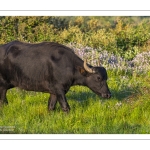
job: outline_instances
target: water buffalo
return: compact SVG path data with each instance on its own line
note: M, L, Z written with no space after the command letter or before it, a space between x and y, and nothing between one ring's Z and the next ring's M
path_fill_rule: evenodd
M5 104L3 103L8 103L6 96L7 90L16 87L29 91L46 92L50 93L50 97L48 101L48 110L54 110L57 102L58 101L63 111L68 112L70 108L65 96L71 86L76 85L81 85L89 87L93 92L105 98L110 98L111 96L107 83L107 73L104 67L94 67L90 65L85 61L81 60L73 51L73 50L63 45L57 43L51 42L45 42L33 44L16 41L11 42L0 46L0 105Z

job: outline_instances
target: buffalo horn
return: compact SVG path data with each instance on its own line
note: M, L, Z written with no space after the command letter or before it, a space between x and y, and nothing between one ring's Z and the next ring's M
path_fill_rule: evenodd
M98 61L98 65L100 68L101 64L101 61L99 59Z
M86 64L87 60L84 60L84 69L88 72L90 73L94 73L94 70L92 68L88 67L87 62Z

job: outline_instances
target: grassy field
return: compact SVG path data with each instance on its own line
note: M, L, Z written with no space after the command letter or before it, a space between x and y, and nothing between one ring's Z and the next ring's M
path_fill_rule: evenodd
M8 91L7 96L10 105L0 108L0 133L45 133L49 134L56 133L64 134L62 133L99 134L126 134L132 133L141 134L150 133L150 61L150 17L105 17L93 17L85 17L79 16L75 17L23 16L7 16L5 17L0 17L0 45L17 39L21 41L33 43L38 43L42 41L51 41L60 43L70 47L82 60L87 59L91 65L96 66L100 59L102 66L105 67L108 73L108 84L113 97L109 100L103 99L95 94L86 87L78 86L72 87L67 94L67 97L71 110L69 114L64 113L58 104L55 112L48 112L47 107L49 94L32 92L21 91L20 89L15 88Z
M46 133L51 134L55 133L66 134L72 134L76 133L85 134L115 134L150 133L150 94L150 72L144 75L133 77L135 76L128 76L124 77L120 75L115 76L111 71L108 71L109 79L108 84L112 93L112 98L108 100L103 99L99 97L87 88L86 87L78 86L72 87L67 94L67 98L71 108L70 114L63 113L61 109L59 104L54 112L48 112L47 107L47 101L49 97L49 94L30 92L22 91L16 88L8 91L7 96L9 101L9 105L4 107L0 109L0 133L42 133Z

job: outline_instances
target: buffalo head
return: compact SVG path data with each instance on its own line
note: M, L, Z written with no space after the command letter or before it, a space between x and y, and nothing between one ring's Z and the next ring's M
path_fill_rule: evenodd
M111 96L111 94L108 87L107 82L107 73L105 68L101 66L99 67L94 67L87 65L86 60L84 62L84 68L88 74L86 78L86 83L87 85L92 91L98 95L102 96L104 98L110 98Z

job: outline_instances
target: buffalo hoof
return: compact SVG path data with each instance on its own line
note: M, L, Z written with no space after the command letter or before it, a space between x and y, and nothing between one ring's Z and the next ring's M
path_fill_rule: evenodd
M65 113L69 113L70 112L70 108L69 107L67 108L62 108L62 109Z
M56 109L54 108L49 107L48 110L49 111L54 111Z

